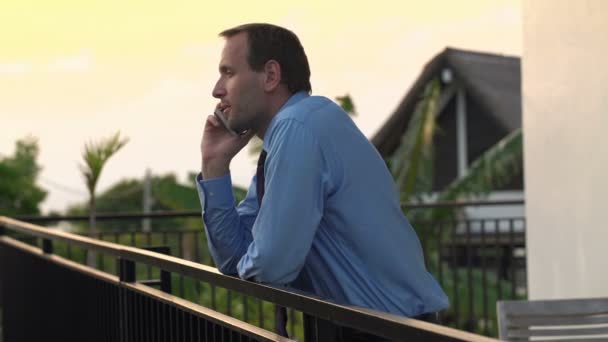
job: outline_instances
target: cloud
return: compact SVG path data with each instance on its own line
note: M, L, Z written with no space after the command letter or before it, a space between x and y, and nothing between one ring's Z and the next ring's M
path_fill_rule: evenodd
M56 59L49 63L47 67L48 71L55 72L82 72L87 71L91 69L93 65L93 58L91 52L86 50L77 55L60 57Z
M32 71L32 67L31 63L22 62L20 63L0 63L0 75L19 75L28 73Z
M88 71L94 66L94 60L91 52L87 50L83 50L80 54L75 55L58 57L46 63L37 63L16 61L14 62L0 62L0 75L11 75L18 76L40 71L45 70L51 72L83 72Z

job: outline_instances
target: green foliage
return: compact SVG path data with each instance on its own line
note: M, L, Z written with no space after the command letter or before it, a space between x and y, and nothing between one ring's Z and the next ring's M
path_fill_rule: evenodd
M433 186L433 169L434 153L433 138L439 128L435 121L437 108L441 91L438 79L433 79L426 87L405 132L402 137L400 145L392 156L386 162L393 175L401 195L401 201L407 203L431 193ZM507 184L516 176L522 172L523 164L523 155L522 132L519 128L501 140L489 149L471 164L466 174L462 177L456 179L444 189L438 197L438 201L450 201L468 199L485 195L491 191ZM430 215L436 218L437 215Z
M491 189L499 188L507 184L522 171L523 165L523 144L522 129L517 129L498 142L472 163L464 176L455 180L446 187L439 198L440 201L449 201L465 199L486 194Z
M485 196L491 191L507 184L522 171L523 150L521 129L514 131L489 149L471 164L465 175L456 179L436 196L432 196L434 172L433 138L439 128L434 121L440 96L439 81L433 80L427 85L396 151L386 162L394 177L399 190L402 203L422 202L423 199L434 198L439 202L457 201L474 199ZM516 293L510 283L500 279L494 274L478 269L455 269L448 266L440 279L442 287L446 290L451 302L450 308L444 313L444 323L454 327L492 336L496 336L495 304L498 299L505 298L504 293ZM439 259L438 241L450 241L451 229L439 229L448 222L456 222L465 215L461 208L444 208L408 210L407 214L423 244L430 270L434 275L438 274ZM477 317L482 317L487 313L488 319L473 319ZM505 297L512 299L518 298L517 294Z
M507 299L512 300L525 299L525 296L518 295L511 282L499 278L495 272L483 271L479 269L460 269L447 269L443 275L442 288L448 290L447 294L450 300L450 307L441 313L443 324L468 331L489 336L497 336L498 330L495 304L498 300ZM482 318L487 315L487 319ZM470 286L468 280L470 277Z
M414 112L407 129L401 139L401 143L389 161L390 170L393 175L400 194L400 200L405 203L409 202L413 197L421 194L428 193L432 190L433 172L433 140L437 127L435 119L440 92L439 80L434 80L425 87L424 93Z
M26 214L31 214L35 215L40 214L39 206L48 193L36 184L36 180L42 168L37 164L37 160L39 152L38 143L36 139L32 137L28 137L17 141L14 155L8 157L0 158L0 214L10 216Z
M387 160L387 164L393 175L400 193L401 203L422 202L424 198L430 196L433 188L434 168L433 137L439 129L435 121L436 113L440 95L439 81L435 78L427 86L403 135L401 144L392 156ZM507 184L523 170L523 155L522 132L519 128L508 135L485 152L472 163L464 176L454 180L436 197L438 202L444 202L473 199L485 196L491 191ZM427 221L453 219L462 216L460 209L448 208L437 208L408 212L408 218L417 221ZM419 234L429 233L418 230Z
M95 189L103 168L109 158L124 146L128 142L128 138L121 138L119 132L109 138L96 142L90 142L86 144L83 153L84 164L80 166L90 196L89 205L89 228L91 235L96 235L97 231L96 218L96 202ZM87 264L91 266L96 258L95 252L91 251L88 255L88 259Z
M128 142L128 138L121 138L119 132L118 132L109 138L96 142L90 142L85 144L83 155L84 165L81 165L81 171L85 179L86 185L91 197L94 197L95 189L103 168L108 159L124 146Z
M151 211L172 211L201 209L194 186L179 184L174 174L151 176L151 190L152 202ZM105 213L138 212L142 210L144 187L143 180L133 179L125 179L116 183L96 198L96 211ZM141 226L141 220L102 221L97 223L99 231L118 230L138 230ZM185 219L151 220L152 231L167 227L186 228L177 224L183 224ZM69 215L85 214L88 206L84 203L67 209Z
M353 101L350 95L348 94L343 95L345 96L337 96L335 99L343 110L349 115L352 116L357 116L357 114L355 106Z
M151 194L152 200L151 211L175 211L200 210L200 203L194 181L196 173L189 173L188 179L192 181L187 184L180 183L174 174L169 173L162 175L152 175L151 180ZM144 181L140 179L125 179L116 183L104 192L96 196L96 207L98 212L109 213L132 212L141 212L143 204ZM197 227L200 230L200 218L151 219L151 231L158 231L162 229L167 229L171 230ZM115 221L103 221L97 222L97 226L100 231L121 230L121 231L136 230L141 229L141 220L119 220ZM83 215L87 213L87 203L81 203L68 209L67 215ZM240 201L246 196L246 189L234 186L233 190L236 200ZM80 229L84 231L84 224L76 224Z

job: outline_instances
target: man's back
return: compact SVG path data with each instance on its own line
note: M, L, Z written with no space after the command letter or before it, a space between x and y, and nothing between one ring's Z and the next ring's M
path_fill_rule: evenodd
M313 291L317 295L342 303L366 307L408 316L441 310L447 306L447 298L431 275L426 271L419 241L411 226L401 211L394 183L380 155L341 108L326 98L313 97L300 93L293 96L272 121L265 136L264 148L268 151L268 160L275 158L308 158L303 155L292 155L290 148L276 148L284 143L288 146L299 144L313 146L307 152L320 154L319 168L298 172L320 172L322 181L318 195L323 206L322 215L299 278L294 286ZM296 178L300 176L296 171L289 174L273 174L274 177ZM292 196L298 196L297 186L293 189L282 189Z

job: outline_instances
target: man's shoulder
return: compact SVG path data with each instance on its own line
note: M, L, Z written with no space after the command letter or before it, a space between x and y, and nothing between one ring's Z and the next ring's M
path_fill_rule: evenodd
M299 101L293 105L285 109L280 115L279 120L294 120L306 125L313 125L320 120L323 121L328 120L333 115L339 114L342 110L339 106L328 98L323 96L309 96Z
M327 143L331 136L345 126L350 125L348 115L343 111L341 107L326 97L320 96L309 96L293 104L281 111L273 121L266 145L267 146L275 142L277 134L288 138L293 135L294 130L301 130L306 131L306 135L323 145Z
M322 96L309 96L301 100L286 108L285 109L281 116L283 118L300 118L304 116L309 115L312 113L324 110L328 110L334 103L326 97Z

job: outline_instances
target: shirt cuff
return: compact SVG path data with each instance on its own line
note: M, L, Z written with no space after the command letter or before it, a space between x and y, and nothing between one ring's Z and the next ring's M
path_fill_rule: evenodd
M225 208L234 207L235 203L235 198L232 189L231 177L230 173L224 176L204 180L199 172L196 178L196 182L202 209L204 213L208 208Z

